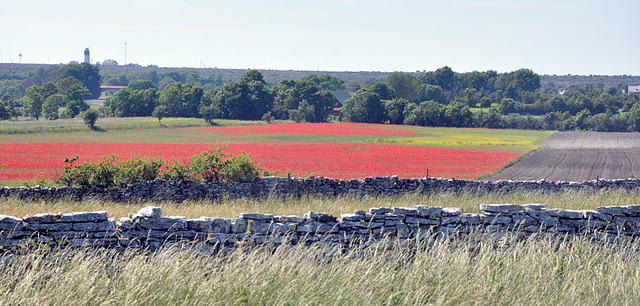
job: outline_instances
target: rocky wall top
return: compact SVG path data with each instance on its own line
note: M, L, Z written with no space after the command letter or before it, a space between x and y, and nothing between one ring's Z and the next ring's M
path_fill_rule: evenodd
M640 238L640 205L599 207L595 210L549 209L546 204L481 204L479 213L464 213L460 208L417 205L412 207L380 207L338 216L317 212L309 212L302 216L279 216L257 213L243 213L237 218L204 217L189 219L179 216L163 216L161 207L149 206L116 221L112 219L103 211L60 214L54 213L29 215L22 218L0 215L0 247L6 250L21 245L36 243L52 246L80 245L106 247L131 247L156 248L173 243L198 243L211 249L232 249L242 246L251 246L265 244L306 244L325 243L347 247L365 242L385 240L390 241L420 241L426 239L448 239L478 234L489 234L494 237L511 232L527 237L535 234L554 235L558 237L583 236L599 241L632 241Z
M636 179L604 180L604 179L580 182L524 181L481 181L431 178L409 179L400 179L396 176L390 177L368 177L363 180L343 180L320 177L302 178L268 177L251 179L240 183L183 181L177 182L168 180L158 179L144 183L133 184L121 189L33 187L0 187L0 197L17 197L25 199L35 199L54 200L63 198L79 200L93 198L117 201L160 201L209 200L214 201L226 198L244 198L293 197L314 196L329 197L352 196L392 196L419 193L446 192L491 193L532 192L554 193L569 191L594 191L615 189L634 191L640 189L640 180Z

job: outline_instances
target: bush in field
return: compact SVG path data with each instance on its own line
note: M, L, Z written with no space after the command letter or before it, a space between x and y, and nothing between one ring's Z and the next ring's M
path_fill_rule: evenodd
M83 112L82 116L86 125L92 130L96 130L96 128L95 124L99 117L99 112L95 109L91 108Z
M264 172L244 152L237 156L230 156L223 152L224 147L211 147L206 151L192 156L184 163L177 160L168 163L161 159L153 159L137 157L123 161L115 154L97 161L89 161L74 166L74 162L78 160L78 156L71 158L66 158L63 173L57 181L68 186L107 188L122 188L130 184L152 180L158 178L168 179L176 181L187 180L224 181L236 182L246 178L252 178L260 176Z

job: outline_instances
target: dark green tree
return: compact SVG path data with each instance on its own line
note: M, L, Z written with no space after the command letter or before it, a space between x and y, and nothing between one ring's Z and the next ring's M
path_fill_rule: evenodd
M444 93L443 89L438 85L432 85L428 84L426 85L422 85L421 91L420 94L420 101L434 101L439 103L444 104L447 102Z
M637 104L634 104L630 111L628 113L628 125L631 130L636 132L640 132L640 103L635 103Z
M96 109L90 108L89 109L85 111L82 113L82 117L86 125L92 130L96 130L96 128L95 124L99 117L99 113Z
M60 75L60 79L64 79L70 77L77 79L88 91L87 96L93 99L99 98L101 93L100 86L101 79L99 66L96 66L89 63L82 63L80 64L72 64L66 65L61 68Z
M395 98L401 98L409 100L410 102L414 102L418 96L419 89L418 85L417 80L412 74L408 73L395 72L387 77L386 83L389 87L393 89L395 93Z
M391 124L402 124L404 121L404 114L405 108L409 103L409 101L405 99L394 99L390 100L383 100L385 108L386 120Z
M540 88L540 79L539 75L534 72L530 69L523 68L513 72L513 78L516 84L521 90L528 91L534 91Z
M307 76L303 77L301 81L310 81L315 83L320 86L320 88L331 91L342 91L346 90L346 86L344 80L338 78L327 74L324 74L319 76L316 74L312 74Z
M42 96L40 93L40 88L35 85L26 89L26 94L20 101L22 104L22 111L23 115L38 119L40 118L42 111L43 101Z
M444 109L444 117L443 124L447 126L454 127L469 127L473 126L473 113L471 112L467 103L460 101L455 101L447 105Z
M159 124L162 128L162 124L161 121L167 114L167 109L165 106L161 105L160 105L156 107L155 108L152 113L152 116L158 119L159 123Z
M79 80L75 78L70 76L61 80L57 83L58 93L64 94L67 98L69 100L83 101L84 98L90 96L90 92Z
M444 66L434 71L434 74L437 84L445 91L450 91L455 89L456 81L456 76L452 69L448 66Z
M444 110L443 105L434 101L426 101L422 102L415 107L410 115L413 119L413 124L421 126L443 126Z
M342 111L347 121L367 123L382 123L385 119L385 111L384 104L381 100L378 94L365 90L360 90L352 97L346 100Z
M393 89L385 83L377 81L371 84L367 89L370 91L375 93L379 95L382 100L391 100L395 98L395 93Z
M0 120L8 120L12 118L13 116L13 106L8 103L4 101L0 100Z
M200 117L199 108L204 91L202 87L191 84L173 83L164 88L159 94L158 103L160 105L164 105L167 109L167 117Z
M54 120L59 118L59 107L62 105L66 105L67 101L66 96L61 94L52 94L46 99L43 105L42 112L43 117L49 120Z
M156 89L157 91L157 87L151 80L143 79L136 79L138 80L133 80L129 82L127 88L131 90L139 90Z
M262 78L262 74L255 70L251 70L239 81L225 84L217 93L212 104L219 109L221 118L228 119L260 120L265 113L271 110L274 99L271 91Z
M158 98L158 94L155 88L151 88L142 90L132 90L128 88L125 88L119 91L108 99L109 103L109 108L112 114L119 117L142 116L150 116L157 103Z

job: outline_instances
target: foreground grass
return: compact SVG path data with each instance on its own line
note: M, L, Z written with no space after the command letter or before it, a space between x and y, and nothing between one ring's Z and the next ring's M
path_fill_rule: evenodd
M440 241L427 248L410 244L391 248L371 247L359 252L334 256L326 254L339 254L341 250L331 249L293 247L240 249L223 256L205 254L187 246L179 246L149 253L133 250L119 251L103 249L67 249L50 251L45 248L34 248L21 253L0 255L0 300L13 304L159 304L163 305L186 304L382 304L570 304L635 304L640 294L640 245L602 245L581 239L560 241L542 239L518 241L509 236L497 240L486 240L479 243L464 241L453 243ZM282 215L301 215L310 210L338 214L382 206L411 206L415 204L462 207L465 212L477 211L480 203L548 203L552 207L578 209L592 209L598 206L637 204L640 195L626 192L601 192L596 194L578 193L549 194L475 195L435 194L428 196L409 196L397 198L277 199L256 201L242 200L224 200L217 204L203 201L179 203L117 203L97 201L28 202L16 199L0 199L0 214L20 216L30 213L54 211L65 212L107 210L111 217L121 217L146 205L156 205L164 208L164 215L237 217L241 212L258 212Z
M523 204L534 203L549 204L549 208L578 209L594 209L600 206L640 205L640 194L622 191L603 191L598 193L572 192L554 194L532 193L516 193L507 195L489 194L484 195L439 193L428 195L412 195L400 197L372 198L343 197L332 199L325 199L312 197L297 199L284 199L272 198L264 200L223 200L218 202L202 201L188 201L183 203L165 202L122 203L89 200L80 202L63 200L54 202L40 201L26 201L13 198L0 198L0 214L22 217L28 214L50 212L107 211L110 217L119 218L138 211L140 208L150 205L163 207L164 216L184 216L188 218L197 218L202 216L236 218L242 213L265 213L277 215L294 215L301 216L310 211L329 213L338 216L358 210L368 210L373 207L409 207L416 205L451 207L460 207L465 212L479 212L479 204Z
M54 252L33 250L23 255L10 255L3 257L0 266L0 299L14 304L139 304L147 305L202 304L403 304L543 304L547 305L616 304L635 304L640 296L640 256L630 248L618 245L603 246L581 240L565 241L534 240L517 242L505 240L487 241L476 245L440 243L429 248L401 247L386 249L372 247L358 253L327 257L327 251L318 248L280 247L274 251L266 249L238 250L225 256L203 255L188 248L171 248L148 254L144 254L131 250L120 253L110 250L67 249Z

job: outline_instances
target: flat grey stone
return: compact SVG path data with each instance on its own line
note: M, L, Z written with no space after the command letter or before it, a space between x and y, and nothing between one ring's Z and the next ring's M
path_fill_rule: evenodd
M283 223L294 223L298 224L304 222L304 218L297 216L275 216L273 219L274 222Z
M59 221L61 218L61 214L53 213L45 213L41 214L29 215L23 218L22 220L27 223L51 223Z
M595 210L583 210L583 214L585 218L593 220L597 220L609 222L613 219L612 215L599 212Z
M296 231L299 233L311 233L316 234L337 233L339 229L340 228L336 225L332 225L323 223L319 223L313 222L315 223L309 223L297 226Z
M341 220L344 221L358 222L363 221L366 215L350 214L342 214L341 216Z
M16 217L3 215L0 215L0 230L17 231L25 230L26 228L25 224L23 223L22 219Z
M249 213L248 213L241 213L240 215L240 219L244 219L258 221L269 221L269 222L273 220L274 216L270 214Z
M384 221L384 226L387 227L393 227L404 224L400 221L394 220L387 220L389 221Z
M0 227L5 228L13 228L17 225L19 224L23 224L23 220L19 218L11 216L5 215L0 214Z
M548 215L539 215L538 217L543 224L547 226L555 226L559 225L559 218L555 217L552 217Z
M623 215L636 216L640 215L640 205L631 205L629 206L608 206L600 207L596 208L597 211L601 213L613 215Z
M368 223L370 222L354 221L347 221L343 220L339 222L338 225L341 229L351 229L364 228L368 228Z
M162 207L148 206L141 209L137 212L137 214L143 217L150 218L158 218L162 216Z
M438 207L432 207L421 205L414 205L414 206L418 211L418 216L432 218L440 218L442 215L442 207L436 206Z
M319 222L337 222L337 218L336 216L324 213L318 213L310 211L304 215L304 219Z
M269 231L270 225L271 227L271 222L254 221L249 224L249 229L252 234L261 234L266 235Z
M247 231L248 225L248 220L244 219L231 219L231 233L239 234L240 233L244 233Z
M444 217L444 216L440 218L441 225L456 224L462 221L460 216L454 216Z
M271 225L268 232L270 234L280 235L294 233L296 232L296 225L292 224L284 223L271 223Z
M474 225L478 224L483 223L483 221L480 214L470 213L465 213L461 215L460 216L460 222L464 224L472 224Z
M73 224L71 223L64 223L59 222L55 223L29 223L25 226L28 230L37 231L68 231L72 229Z
M460 216L462 213L461 209L456 207L446 207L442 209L442 217L449 217L456 216Z
M150 218L146 217L144 218L140 218L139 221L140 226L144 229L165 230L182 230L187 228L187 223L185 217L168 217Z
M116 227L113 219L100 222L91 222L73 223L72 229L76 231L97 232L115 231Z
M206 239L207 243L214 244L232 244L237 242L238 240L237 235L233 234L212 234Z
M56 231L58 232L53 232L49 234L49 235L55 239L62 239L66 238L69 239L80 238L84 238L88 236L87 232L81 231Z
M387 214L375 214L374 216L373 214L371 220L374 221L383 221L398 220L400 221L405 220L406 217L404 216L395 215Z
M370 208L370 210L369 210L371 214L377 214L375 215L391 213L393 212L393 209L390 208L386 208L382 207L384 208Z
M133 221L128 217L123 217L118 219L117 224L116 224L119 230L128 230L133 229L135 225Z
M212 218L206 217L200 217L202 218L192 219L188 219L186 220L188 229L196 231L206 232L207 231L211 231L213 227L213 223Z
M516 213L524 212L524 207L520 205L510 204L480 204L480 210L486 212L496 213L509 214L518 214Z
M525 208L526 209L541 210L546 208L550 205L546 204L541 204L531 203L529 204L525 204L521 206Z
M517 215L512 215L509 217L513 220L512 221L516 227L521 226L525 226L538 225L540 224L540 220L539 218L524 214L515 214Z
M405 224L417 224L418 226L425 225L440 225L440 220L416 217L407 216L405 220Z
M100 211L96 212L78 212L62 214L60 221L63 222L89 222L104 221L108 220L108 215L106 211Z
M513 219L509 216L505 215L486 215L480 214L480 219L483 223L488 224L509 224L513 223Z
M555 217L561 218L562 219L566 218L571 219L582 219L584 216L583 211L577 210L556 209L549 209L548 211L550 216Z
M393 214L399 215L410 216L418 216L418 209L416 208L398 207L394 207L393 210Z

